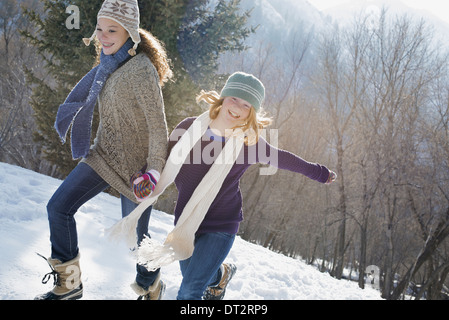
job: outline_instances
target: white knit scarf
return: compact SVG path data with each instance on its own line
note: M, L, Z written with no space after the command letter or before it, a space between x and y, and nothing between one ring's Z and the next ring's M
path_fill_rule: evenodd
M244 136L242 130L234 130L233 135L229 137L224 147L205 176L195 190L185 207L175 227L168 235L163 245L148 237L142 241L137 251L138 263L153 271L172 262L189 258L193 254L195 233L203 220L210 206L220 189L224 180L234 164L243 146ZM160 178L153 193L146 199L127 216L118 222L107 231L113 239L125 238L129 246L135 247L137 238L136 229L139 218L146 209L153 204L169 185L173 183L180 169L189 155L191 150L200 139L206 131L211 121L209 112L205 112L196 119L172 149Z

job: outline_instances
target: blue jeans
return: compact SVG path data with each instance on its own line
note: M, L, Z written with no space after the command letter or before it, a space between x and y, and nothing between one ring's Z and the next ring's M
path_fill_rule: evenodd
M78 242L76 224L74 216L78 209L85 203L106 189L109 185L87 164L80 162L73 170L62 183L52 196L47 205L47 209L50 229L51 255L52 258L65 262L72 260L78 255ZM158 274L159 270L152 272L147 271L144 267L137 265L136 268L137 274L136 281L142 288L147 289L154 281ZM137 233L139 242L143 239L144 235L148 235L148 226L152 208L150 206L142 215L138 222ZM121 199L122 217L126 216L138 205L121 195Z
M218 284L221 279L220 267L232 247L235 238L235 234L220 233L208 233L197 235L195 241L194 251L191 257L180 262L180 267L183 278L177 297L178 300L201 300L204 292L208 286L213 286Z

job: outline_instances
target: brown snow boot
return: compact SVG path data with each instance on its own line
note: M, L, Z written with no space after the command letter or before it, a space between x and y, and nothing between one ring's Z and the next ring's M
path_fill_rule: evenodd
M228 284L236 272L237 268L234 264L227 264L223 263L220 269L222 276L220 282L216 285L207 287L204 293L203 300L223 300L226 290Z
M138 296L138 300L161 300L163 295L165 291L166 286L164 282L160 279L160 272L152 285L146 290L140 286L137 282L131 283L131 287Z
M79 254L73 259L64 263L59 260L50 258L46 258L39 254L37 254L46 260L52 270L43 277L42 283L46 284L53 275L54 285L52 290L44 294L35 297L35 300L76 300L81 298L83 294L83 286L81 282L81 274L79 262L80 256Z

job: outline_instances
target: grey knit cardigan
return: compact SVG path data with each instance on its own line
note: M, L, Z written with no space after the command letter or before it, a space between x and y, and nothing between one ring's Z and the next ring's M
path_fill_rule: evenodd
M95 170L110 186L131 200L137 203L130 186L129 178L147 164L147 170L153 169L162 172L167 154L168 135L162 94L157 72L150 60L144 53L140 53L131 59L118 69L109 77L100 94L98 100L100 120L94 143L91 147L87 158L82 160Z

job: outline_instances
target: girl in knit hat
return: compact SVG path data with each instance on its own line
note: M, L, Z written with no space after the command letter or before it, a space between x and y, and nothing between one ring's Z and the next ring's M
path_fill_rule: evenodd
M170 136L169 147L171 151L154 194L137 207L129 216L118 223L109 231L115 236L132 231L136 220L147 206L151 205L170 183L174 182L178 190L178 196L175 212L175 226L162 245L149 238L143 240L138 250L138 262L145 266L151 271L179 259L183 278L178 294L177 299L223 299L226 286L236 270L236 266L223 263L230 250L242 219L242 199L239 187L240 178L251 165L257 163L267 163L278 168L302 174L321 183L332 183L337 175L320 164L308 162L293 154L270 145L260 134L262 129L270 124L271 120L263 117L260 111L265 94L264 86L257 78L249 74L238 72L229 77L220 95L216 92L201 92L197 101L205 101L211 106L208 111L196 118L188 118L181 122Z
M139 8L136 0L105 0L98 14L96 30L90 38L83 40L87 46L94 39L98 54L96 66L78 82L59 109L56 117L55 128L64 143L70 127L72 155L74 159L83 159L66 178L51 198L47 206L50 229L51 255L47 260L54 278L54 289L35 299L80 299L83 291L79 261L80 257L74 215L82 205L110 186L121 194L122 216L128 215L135 207L152 193L165 164L168 138L161 87L172 75L164 48L160 42L148 32L139 28ZM160 299L164 288L158 270L150 271L138 264L136 280L131 286L142 299ZM135 232L137 244L147 235L151 206L144 210L137 224ZM92 118L94 107L98 100L100 121L94 144L90 147ZM49 274L43 279L48 282Z

